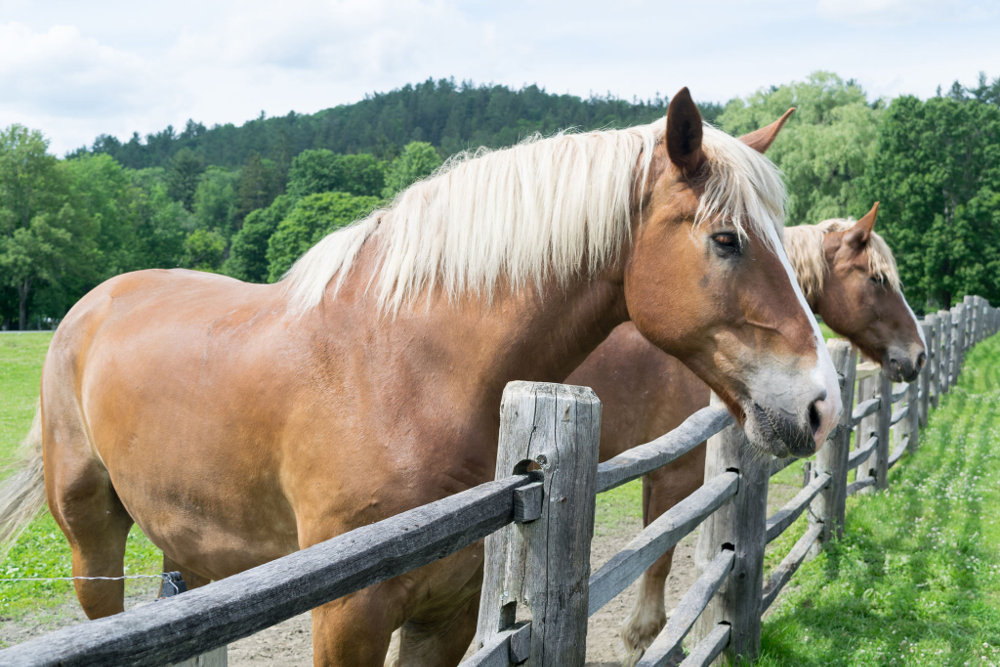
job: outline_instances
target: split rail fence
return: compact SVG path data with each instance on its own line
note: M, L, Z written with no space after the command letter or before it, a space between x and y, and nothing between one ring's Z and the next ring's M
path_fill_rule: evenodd
M190 659L349 593L424 565L485 538L486 558L475 654L463 663L471 666L584 665L588 618L628 586L668 549L701 524L697 548L702 574L681 599L663 630L638 664L661 666L691 633L690 651L682 665L706 665L722 654L752 658L759 653L761 616L804 560L843 530L846 496L888 488L888 471L908 451L915 451L929 411L956 381L969 347L1000 329L1000 312L980 297L966 297L963 303L922 320L929 358L917 382L897 387L875 368L857 364L856 352L844 341L831 341L830 350L840 376L845 414L809 467L805 488L769 518L766 503L769 478L796 459L765 459L749 451L742 434L726 411L714 406L700 410L673 431L601 464L597 462L601 404L590 389L557 384L510 382L503 396L496 480L362 528L212 584L117 615L65 628L0 652L2 665L45 665L168 664ZM623 550L591 575L589 561L596 493L608 491L669 463L709 439L704 485L640 532ZM808 529L765 581L764 548L808 510Z

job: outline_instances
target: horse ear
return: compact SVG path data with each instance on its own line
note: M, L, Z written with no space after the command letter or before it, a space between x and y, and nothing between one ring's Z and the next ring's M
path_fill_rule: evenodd
M854 224L845 234L845 241L855 247L860 248L868 242L873 229L877 214L879 202L875 202L871 210Z
M694 174L701 166L705 159L701 146L703 133L701 115L690 95L688 88L684 87L672 98L668 106L665 137L669 158L682 172L688 175Z
M777 120L770 124L740 137L740 141L763 154L770 146L783 126L796 109L795 107L791 107Z

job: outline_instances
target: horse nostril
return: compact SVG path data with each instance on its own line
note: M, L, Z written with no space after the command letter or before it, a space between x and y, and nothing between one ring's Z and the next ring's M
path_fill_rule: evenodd
M826 392L824 391L822 395L811 403L808 408L808 416L811 432L814 436L818 432L822 424L822 419L819 404L826 399Z
M918 372L923 368L926 362L926 355L923 351L917 356L916 368Z

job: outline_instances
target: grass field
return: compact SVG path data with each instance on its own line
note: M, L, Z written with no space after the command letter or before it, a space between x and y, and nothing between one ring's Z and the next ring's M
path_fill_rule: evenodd
M927 429L922 431L919 452L902 460L890 473L889 493L849 498L844 538L811 562L804 565L764 625L762 665L1000 665L1000 401L1000 336L995 336L971 350L959 382L932 413Z

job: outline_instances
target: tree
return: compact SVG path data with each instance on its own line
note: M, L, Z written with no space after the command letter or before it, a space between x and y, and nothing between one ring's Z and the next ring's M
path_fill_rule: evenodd
M90 263L80 260L93 250L94 229L67 204L67 187L64 174L59 170L56 158L47 154L47 142L40 132L15 124L0 132L0 280L16 289L18 301L17 317L21 330L27 326L29 302L39 285L55 283L61 276L84 270ZM13 314L4 314L5 320Z
M745 100L737 98L728 103L719 118L720 126L729 133L739 136L773 122L792 106L797 109L766 155L783 171L788 195L786 211L789 224L809 224L835 217L846 217L856 211L867 211L872 202L860 201L856 179L863 174L874 148L880 105L868 105L864 91L855 83L826 72L815 72L804 82L795 82L759 91Z
M293 159L290 167L287 193L297 197L301 197L316 193L338 191L356 195L378 196L384 186L385 178L385 164L369 154L341 155L326 149L313 149L303 151Z
M174 199L182 203L187 211L193 211L195 193L201 176L205 169L204 160L194 151L188 148L183 148L176 152L170 162L170 166L167 172L168 193Z
M179 203L168 196L164 170L160 168L133 170L128 172L136 191L135 207L136 213L136 225L135 229L136 245L134 251L136 265L146 268L174 268L181 265L185 239L197 226L195 218Z
M253 211L245 218L243 226L231 239L230 253L222 268L222 272L238 279L251 282L266 282L268 277L268 261L267 256L268 242L282 220L289 213L296 199L289 195L279 195L269 207Z
M137 213L136 202L138 191L124 168L108 155L84 155L60 162L59 166L66 177L69 200L74 209L94 227L96 249L91 281L98 281L123 272L134 270L143 266L134 252L139 242L136 237ZM82 295L82 290L93 285L79 285L75 291Z
M381 202L378 198L367 196L355 196L341 192L312 194L298 201L289 213L278 225L276 230L269 240L266 255L268 262L268 281L273 282L279 280L302 254L329 232L344 226L370 213Z
M199 228L190 233L184 242L184 252L181 265L187 268L204 271L217 271L221 265L226 247L226 240L218 231Z
M994 301L1000 297L1000 286L996 281L1000 252L1000 215L997 211L1000 189L1000 108L971 98L937 97L922 101L910 95L894 99L879 125L875 147L860 186L867 199L881 200L879 222L883 236L894 247L907 298L919 311L924 305L946 308L966 294L975 293Z
M414 141L404 147L402 154L393 161L386 175L385 184L382 193L384 198L389 199L408 187L413 183L431 174L443 161L430 143Z
M251 211L268 206L281 191L283 184L278 168L272 161L262 159L256 151L251 151L241 170L237 187L236 217L238 226L242 224L243 220Z
M237 225L237 189L240 175L238 171L225 169L217 166L209 166L201 176L194 194L192 211L199 226L205 229L215 230L227 238L235 232Z

